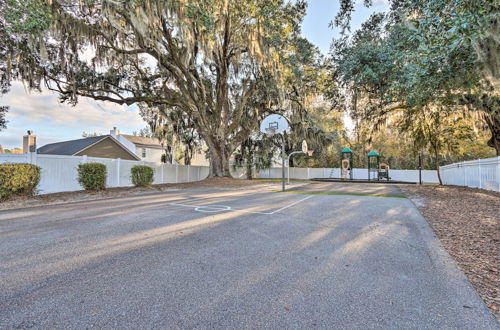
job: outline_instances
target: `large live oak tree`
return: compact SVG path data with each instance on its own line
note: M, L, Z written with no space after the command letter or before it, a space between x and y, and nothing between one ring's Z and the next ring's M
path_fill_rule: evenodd
M77 103L79 97L88 97L97 100L129 105L136 104L166 116L171 110L188 119L208 147L210 158L210 176L229 176L229 157L257 126L258 120L268 113L277 110L283 97L279 87L282 80L279 74L283 59L294 50L288 46L299 34L299 25L305 10L305 4L301 1L290 3L280 0L98 0L78 1L56 0L7 0L1 7L2 13L1 24L14 38L17 48L2 56L6 67L1 76L26 81L31 88L40 88L42 84L59 93L63 102Z
M353 104L365 97L367 102L355 110L365 118L375 121L396 112L411 118L424 114L429 107L459 114L466 110L479 113L491 132L491 139L487 142L500 155L500 39L500 25L499 2L486 0L471 1L465 0L397 0L392 2L391 11L385 15L379 14L372 16L352 38L344 37L334 43L334 62L336 79L353 92ZM347 28L353 7L353 0L342 0L342 8L334 23ZM342 98L342 94L331 92L334 98Z

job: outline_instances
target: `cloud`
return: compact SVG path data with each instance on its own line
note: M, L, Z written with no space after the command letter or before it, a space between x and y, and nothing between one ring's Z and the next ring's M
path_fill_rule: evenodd
M75 106L59 103L57 95L49 91L43 91L40 93L28 93L24 88L22 84L16 82L12 87L11 92L1 99L2 104L10 106L9 118L28 118L34 123L41 123L49 121L60 125L69 126L71 125L80 127L84 125L91 127L108 127L124 125L129 126L134 124L144 126L136 108L132 107L122 106L112 103L97 102L86 98L80 98L80 102Z
M33 92L28 93L20 82L14 82L11 91L0 99L0 105L7 105L11 108L7 114L7 130L0 132L0 144L6 147L14 147L19 146L27 129L33 129L39 137L39 145L59 141L80 138L83 131L88 132L108 133L112 127L118 127L122 132L131 133L138 130L146 125L142 120L136 107L121 106L113 103L105 102L99 102L86 98L81 98L78 104L74 106L59 103L57 94L47 90L42 91L41 93Z

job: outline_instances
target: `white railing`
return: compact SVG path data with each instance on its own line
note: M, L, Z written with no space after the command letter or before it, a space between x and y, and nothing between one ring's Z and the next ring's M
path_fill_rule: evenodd
M493 157L495 158L482 159L457 163L452 164L440 167L440 171L443 183L443 184L465 186L496 191L500 191L500 157Z
M77 181L77 168L78 164L89 162L97 162L105 164L107 168L107 187L119 187L132 186L130 175L131 168L135 165L148 165L154 169L154 184L169 183L177 183L197 181L202 180L208 176L209 168L205 166L173 165L169 164L117 159L98 158L83 156L72 156L50 155L31 153L25 154L0 154L0 163L30 163L40 166L41 170L41 178L38 188L40 194L81 190L83 189Z
M290 167L290 178L293 179L333 178L340 178L340 168L308 168ZM391 180L409 182L419 182L419 170L404 170L390 169L389 174ZM281 166L260 171L259 176L261 178L281 178ZM426 183L439 183L437 172L436 170L422 170L422 181ZM358 168L353 168L353 179L368 179L368 169ZM285 177L287 174L288 169L285 170Z

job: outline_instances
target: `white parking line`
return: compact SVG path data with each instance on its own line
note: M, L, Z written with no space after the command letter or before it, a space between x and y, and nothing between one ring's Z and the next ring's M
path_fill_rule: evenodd
M290 204L286 206L272 212L269 214L273 214L281 211L285 209L295 205L301 202L313 197L311 194L310 196L308 196L300 200Z
M193 208L195 211L208 213L232 211L239 212L251 213L256 214L271 215L286 209L297 204L306 200L314 196L308 196L300 200L296 201L277 210L270 212L265 212L251 211L239 209L235 209L229 206L225 205L198 205L178 203L171 203L170 205L186 207Z

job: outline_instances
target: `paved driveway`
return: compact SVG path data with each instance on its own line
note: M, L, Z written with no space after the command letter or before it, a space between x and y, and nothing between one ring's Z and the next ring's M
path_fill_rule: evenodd
M68 329L102 328L211 329L263 328L312 329L432 329L436 328L497 329L498 324L462 274L441 247L427 224L410 201L403 198L273 193L269 191L204 189L174 191L166 193L0 212L0 328L45 328ZM312 185L301 190L316 190Z

